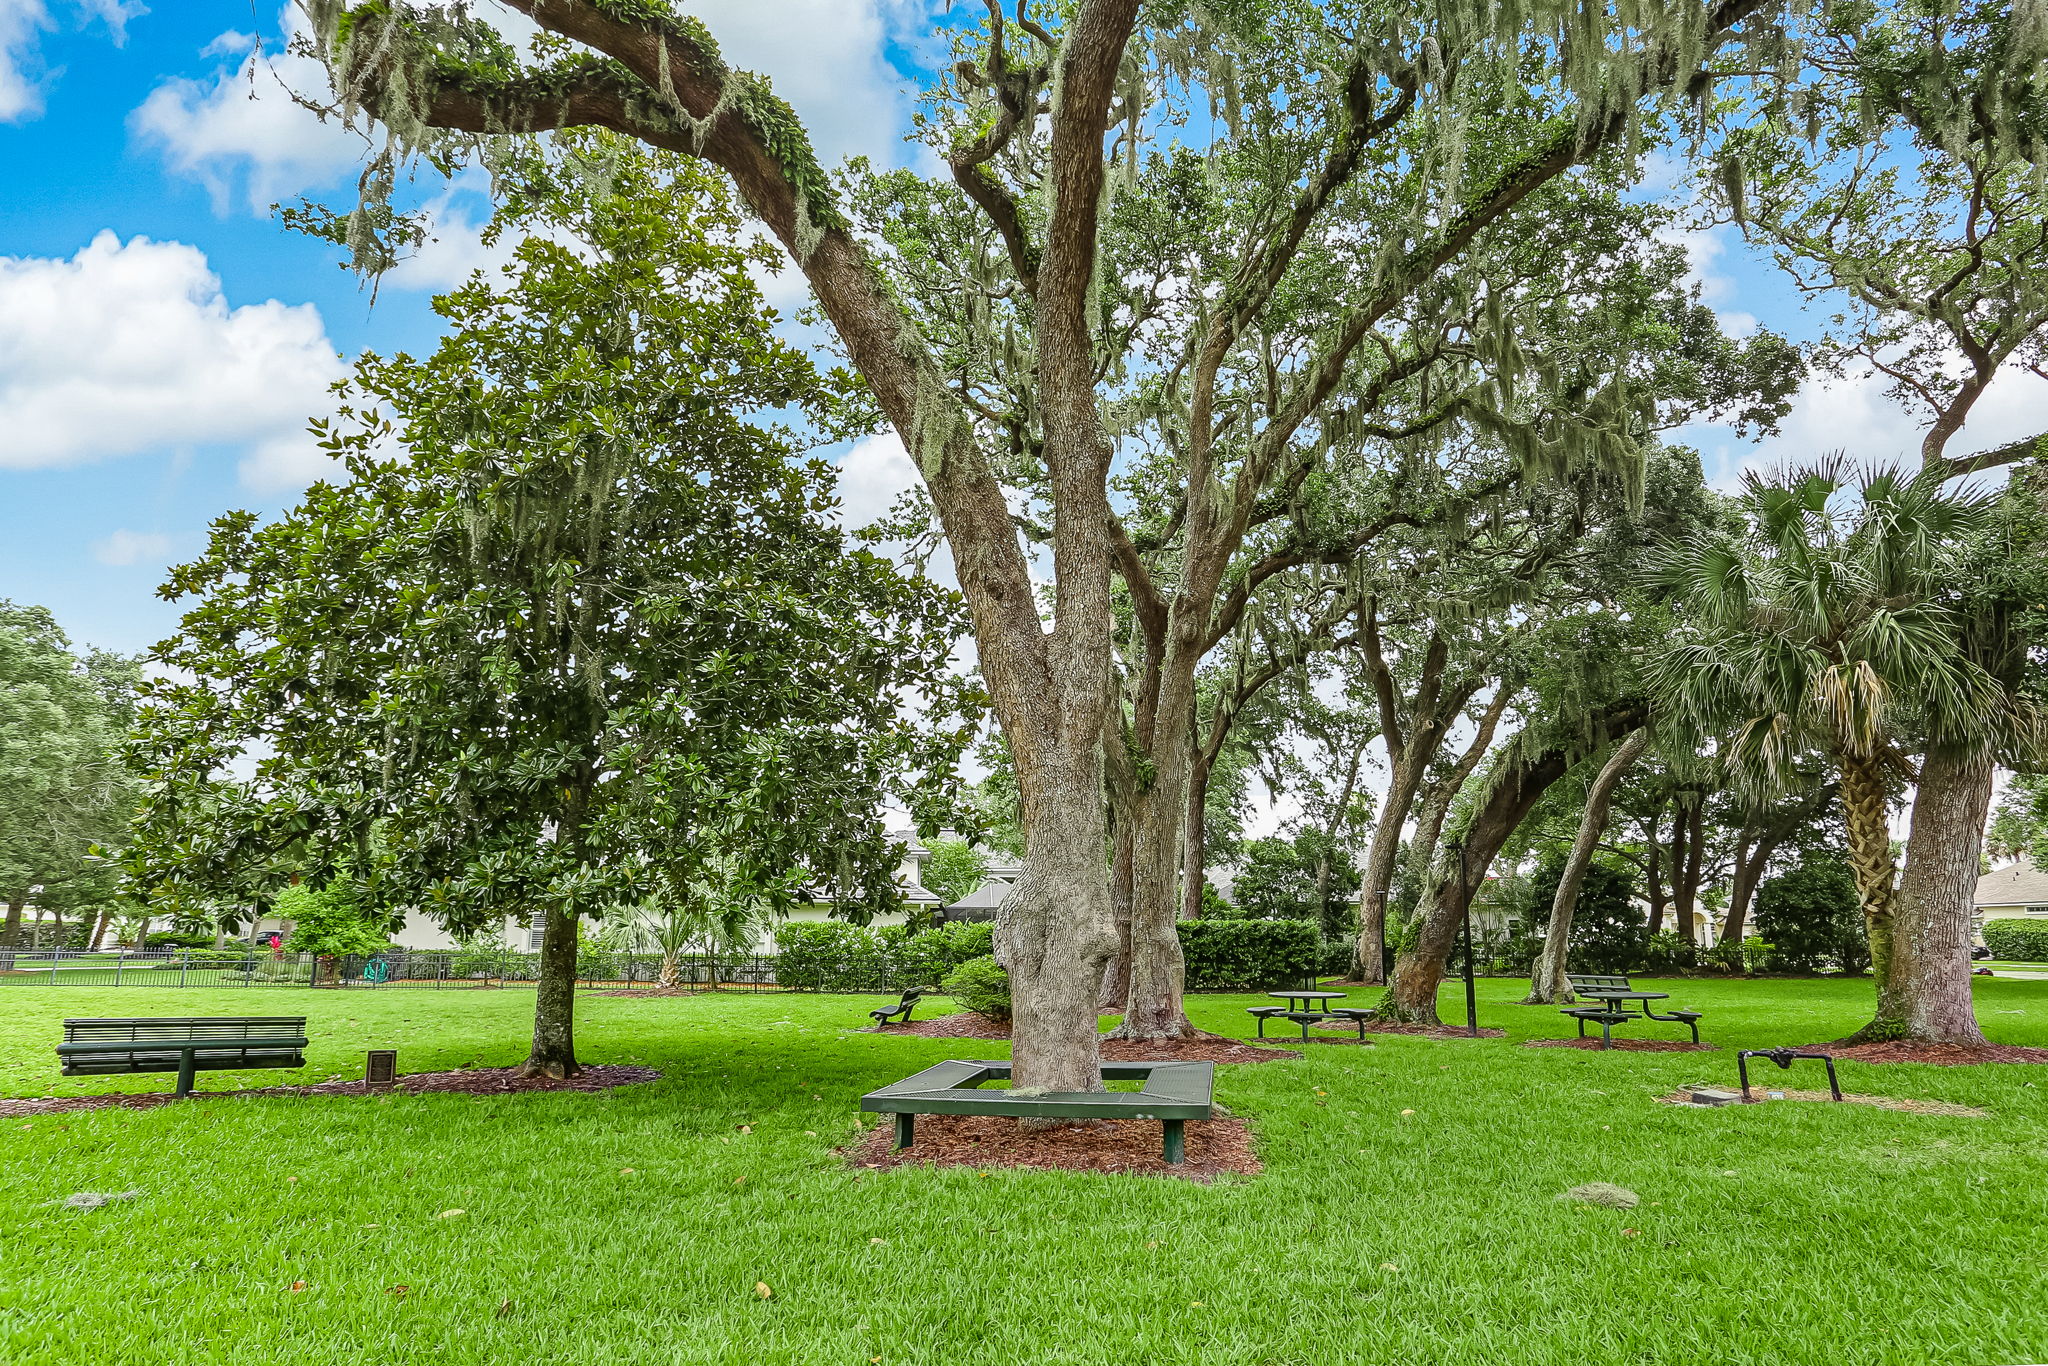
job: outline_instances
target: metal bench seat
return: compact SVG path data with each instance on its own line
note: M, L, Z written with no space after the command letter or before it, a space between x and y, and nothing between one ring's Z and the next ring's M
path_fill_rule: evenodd
M178 1077L175 1095L190 1095L198 1071L294 1068L305 1066L306 1017L132 1018L88 1018L64 1020L64 1039L56 1048L64 1075L115 1075L174 1072Z
M1104 1080L1145 1080L1139 1092L1041 1092L1025 1094L979 1089L985 1082L1011 1079L1010 1062L949 1060L861 1097L862 1112L894 1114L897 1147L914 1146L916 1114L962 1114L1044 1118L1117 1119L1158 1119L1163 1125L1163 1154L1168 1164L1184 1160L1184 1121L1212 1118L1214 1064L1207 1062L1105 1063L1100 1066Z

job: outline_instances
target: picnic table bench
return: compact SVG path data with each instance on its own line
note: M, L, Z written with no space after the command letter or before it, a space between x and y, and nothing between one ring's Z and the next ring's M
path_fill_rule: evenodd
M911 1022L911 1012L924 996L937 993L937 989L930 987L917 987L904 990L895 1006L868 1011L878 1029L892 1019L898 1019L905 1024Z
M1577 1019L1580 1037L1585 1037L1586 1023L1600 1023L1603 1033L1603 1048L1611 1047L1611 1028L1639 1019L1686 1024L1690 1031L1693 1043L1700 1043L1698 1024L1702 1012L1679 1010L1658 1013L1651 1008L1652 1001L1669 999L1668 993L1637 991L1626 976L1610 974L1567 974L1567 980L1573 993L1597 1003L1591 1006L1564 1008L1562 1013ZM1640 1016L1627 1008L1632 1001L1640 1007Z
M118 1075L163 1072L177 1073L176 1096L189 1096L197 1071L304 1067L307 1017L134 1018L82 1018L63 1021L64 1041L56 1047L64 1075Z
M1184 1121L1213 1117L1213 1062L1149 1062L1101 1064L1104 1080L1145 1080L1141 1091L1011 1093L1006 1090L979 1090L984 1082L1010 1080L1010 1061L949 1060L861 1097L862 1112L895 1114L896 1147L914 1146L916 1114L954 1114L1091 1119L1157 1119L1163 1124L1162 1152L1166 1162L1179 1165L1184 1159Z

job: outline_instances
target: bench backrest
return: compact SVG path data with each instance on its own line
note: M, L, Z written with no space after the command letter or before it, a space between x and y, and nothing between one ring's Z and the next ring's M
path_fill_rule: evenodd
M251 1039L272 1039L304 1036L307 1017L135 1018L68 1019L64 1021L64 1041L68 1043L105 1043L134 1042L140 1044L218 1043L229 1046Z
M1567 978L1573 990L1603 990L1628 991L1632 989L1628 977L1621 975L1568 973Z

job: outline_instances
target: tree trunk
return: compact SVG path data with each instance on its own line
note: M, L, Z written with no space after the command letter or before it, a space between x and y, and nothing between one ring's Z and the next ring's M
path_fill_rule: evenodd
M1013 1089L1100 1091L1097 999L1104 968L1118 946L1103 866L1105 830L1100 748L1078 763L1071 754L1048 756L1070 760L1058 772L1048 773L1045 795L1026 804L1027 857L1023 872L998 911L996 953L1011 978L1013 1007Z
M0 947L13 948L19 947L25 898L19 897L8 900L4 924L0 926Z
M87 948L96 951L100 949L112 917L112 907L103 907L96 920L94 928L88 939Z
M1646 877L1646 892L1649 905L1648 932L1653 935L1661 931L1668 902L1663 878L1665 851L1662 841L1662 826L1664 807L1660 804L1650 815L1647 834L1648 854Z
M1185 920L1201 919L1205 907L1206 869L1206 795L1212 766L1206 754L1198 746L1191 767L1183 835L1184 855L1182 874L1182 899L1180 919Z
M1697 945L1696 908L1704 861L1704 793L1692 793L1692 800L1681 803L1674 829L1678 865L1675 871L1673 897L1675 927L1680 944L1679 959L1681 965L1689 965Z
M1877 1010L1858 1038L1892 1038L1934 1043L1982 1043L1984 1039L1972 1007L1972 947L1973 892L1978 878L1982 835L1993 783L1994 762L1987 749L1932 745L1923 759L1914 803L1904 873L1899 881L1886 969L1877 981Z
M1180 901L1176 893L1184 846L1193 698L1192 675L1183 680L1170 670L1164 679L1151 750L1151 782L1138 804L1133 856L1131 912L1131 972L1121 1020L1112 1037L1139 1039L1167 1039L1191 1036L1196 1032L1184 1013L1185 962L1177 930Z
M1433 865L1410 941L1397 960L1392 981L1379 1006L1386 1018L1411 1022L1437 1024L1436 995L1463 919L1496 854L1548 789L1587 753L1644 724L1642 706L1626 702L1594 715L1581 738L1537 752L1520 754L1490 785L1488 794L1463 832L1462 857L1446 849Z
M1137 795L1131 790L1135 778L1127 762L1120 763L1112 750L1108 765L1109 796L1112 854L1109 882L1110 907L1117 939L1117 949L1105 966L1097 1004L1099 1012L1119 1013L1124 1009L1130 990L1133 947L1133 904L1136 844L1138 837L1136 822Z
M578 917L570 911L552 907L545 916L537 985L531 1053L516 1073L521 1077L571 1078L582 1072L575 1055L573 1028Z
M1881 989L1878 1016L1853 1037L1858 1041L1874 1041L1891 1037L1901 1023L1888 1017L1881 987L1889 980L1897 886L1887 818L1889 803L1878 761L1844 756L1841 760L1842 792L1849 861L1857 883L1871 951L1873 976Z
M1648 730L1638 729L1626 738L1596 776L1590 787L1582 817L1553 901L1544 946L1533 967L1530 991L1523 1004L1568 1004L1575 999L1567 984L1566 971L1571 923L1578 894L1593 855L1605 829L1614 789L1628 768L1642 755L1649 743Z
M1400 834L1411 812L1426 762L1426 757L1395 762L1369 849L1358 901L1358 934L1355 952L1357 981L1371 985L1386 983L1384 948L1386 905L1401 844Z

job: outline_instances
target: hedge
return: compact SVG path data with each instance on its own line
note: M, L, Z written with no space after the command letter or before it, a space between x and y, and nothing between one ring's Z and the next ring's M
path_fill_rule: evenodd
M937 984L960 963L992 953L993 925L986 923L955 923L915 932L904 926L863 927L840 921L786 923L777 930L776 980L780 985L802 990L887 991Z
M1995 958L2009 961L2048 962L2048 920L2001 919L1989 921L1983 926L1983 938Z
M1186 962L1186 984L1189 989L1261 989L1299 985L1325 967L1325 951L1316 922L1308 920L1264 920L1208 919L1180 922L1177 926Z

